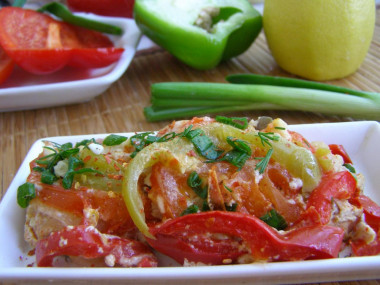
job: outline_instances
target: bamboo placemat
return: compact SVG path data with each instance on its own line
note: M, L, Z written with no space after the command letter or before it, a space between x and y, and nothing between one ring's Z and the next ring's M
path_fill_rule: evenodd
M223 82L226 75L234 73L243 73L247 72L274 75L291 76L277 66L268 49L263 32L249 50L240 56L222 64L216 68L208 71L197 71L183 65L162 49L155 49L151 51L137 54L126 73L105 92L91 101L79 104L43 109L0 113L0 174L1 198L5 193L23 159L34 141L41 138L55 136L156 130L164 126L169 121L153 123L146 122L142 109L150 103L150 85L155 82L176 81L194 81ZM370 49L364 62L356 73L344 79L331 81L332 84L370 91L380 92L380 9L377 9L377 18L374 36ZM246 116L254 118L264 115L282 118L290 124L332 122L349 121L353 119L334 116L325 116L320 114L301 112L271 111L250 111L228 115ZM364 281L342 282L338 284L367 284L380 285L380 280ZM20 284L11 282L4 282L3 284Z

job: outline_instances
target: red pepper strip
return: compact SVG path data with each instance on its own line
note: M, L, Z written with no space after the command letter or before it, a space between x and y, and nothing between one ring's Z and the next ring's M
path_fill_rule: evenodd
M150 228L150 232L155 236L156 240L148 239L148 243L157 250L173 258L181 264L186 259L192 262L201 262L210 264L221 264L226 262L226 257L235 260L236 250L228 257L227 251L221 248L219 253L212 248L212 243L203 247L199 246L198 237L202 236L202 240L206 240L208 235L218 234L229 236L229 243L240 239L244 241L251 251L252 258L257 261L281 261L330 258L337 256L343 239L343 230L337 227L325 226L316 226L301 228L282 235L259 219L254 216L235 212L211 211L187 215L171 220Z
M330 151L335 155L339 155L343 157L344 163L348 163L352 164L352 161L350 157L343 146L343 145L334 144L330 144L329 147Z
M361 195L353 199L352 203L358 206L362 207L365 214L365 220L370 227L377 233L376 239L372 242L368 244L363 241L358 241L351 243L352 250L356 256L365 256L376 255L380 254L380 206L378 205L368 197L364 195Z
M305 214L306 216L309 211L314 212L314 209L319 214L320 218L318 224L326 224L330 221L332 208L332 203L331 201L333 198L338 199L350 199L356 190L356 181L354 177L347 171L337 172L338 173L329 174L323 177L320 183L312 192L308 200L307 207Z
M3 50L0 45L0 85L10 76L12 72L14 67L14 63L12 59L5 54L4 50Z
M48 267L53 266L54 257L63 255L70 256L82 257L87 259L91 259L110 256L112 264L107 264L110 266L119 265L125 267L157 267L157 259L147 246L138 241L125 239L116 236L106 235L101 233L93 227L87 227L83 226L67 227L62 230L51 233L47 239L38 240L36 248L36 257L37 265L41 267Z

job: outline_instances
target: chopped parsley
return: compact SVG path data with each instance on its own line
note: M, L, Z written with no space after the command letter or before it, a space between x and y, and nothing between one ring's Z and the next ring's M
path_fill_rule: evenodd
M270 226L277 229L278 230L282 230L286 229L287 225L287 223L283 217L274 209L273 209L264 215L265 216L260 217L260 219Z

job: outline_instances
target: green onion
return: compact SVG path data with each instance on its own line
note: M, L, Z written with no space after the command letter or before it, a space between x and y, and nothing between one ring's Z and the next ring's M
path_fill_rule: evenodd
M192 82L168 82L164 83L156 83L151 85L152 105L143 110L148 121L155 121L173 119L203 115L208 115L223 112L228 112L254 110L290 110L316 112L325 114L346 116L358 118L380 120L380 94L376 93L364 92L352 90L348 94L348 88L343 89L333 87L328 90L316 89L319 85L307 86L295 87L264 85L244 84L208 83Z
M278 230L282 230L286 229L287 225L286 221L285 220L276 210L273 209L268 212L268 213L261 217L259 218L263 221L270 226L275 228Z
M192 188L192 189L200 198L205 199L207 198L208 192L208 186L202 187L202 181L197 172L193 171L194 172L191 172L187 180L187 182L188 186Z
M196 205L192 205L190 206L181 213L181 216L185 216L184 215L197 213L199 211L199 207Z
M330 91L340 93L355 95L363 97L371 96L376 93L361 91L352 89L324 83L299 79L283 77L274 76L270 76L255 74L234 74L226 77L226 80L231 83L244 84L269 85L275 86L292 87L312 89Z
M104 33L112 34L117 35L121 35L124 31L119 27L97 21L74 15L69 11L65 5L55 2L51 2L41 7L38 11L41 12L48 12L56 16L66 22L74 25L83 27L89 29L98 31Z
M104 139L103 144L103 145L110 146L120 145L122 143L127 140L127 137L113 134L111 134Z
M209 137L205 135L204 131L200 129L196 129L192 130L186 130L186 134L185 137L191 141L195 148L198 153L202 156L210 160L215 160L224 152L221 150L217 149L217 148Z
M29 202L36 196L35 185L29 182L27 182L18 187L17 194L17 201L20 207L25 208L29 205Z
M227 138L227 143L233 147L233 149L224 154L221 158L207 161L207 162L211 162L226 161L239 168L237 169L239 170L243 167L245 163L250 157L252 153L251 149L248 144L248 143L242 140L233 138L229 136Z

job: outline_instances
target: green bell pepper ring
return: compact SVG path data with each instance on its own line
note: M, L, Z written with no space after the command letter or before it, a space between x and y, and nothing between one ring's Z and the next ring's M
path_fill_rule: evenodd
M215 67L222 61L238 55L247 50L258 35L262 28L262 17L247 0L199 0L195 1L175 0L136 0L134 8L134 17L137 24L143 33L156 43L164 48L184 63L194 68L203 70Z

